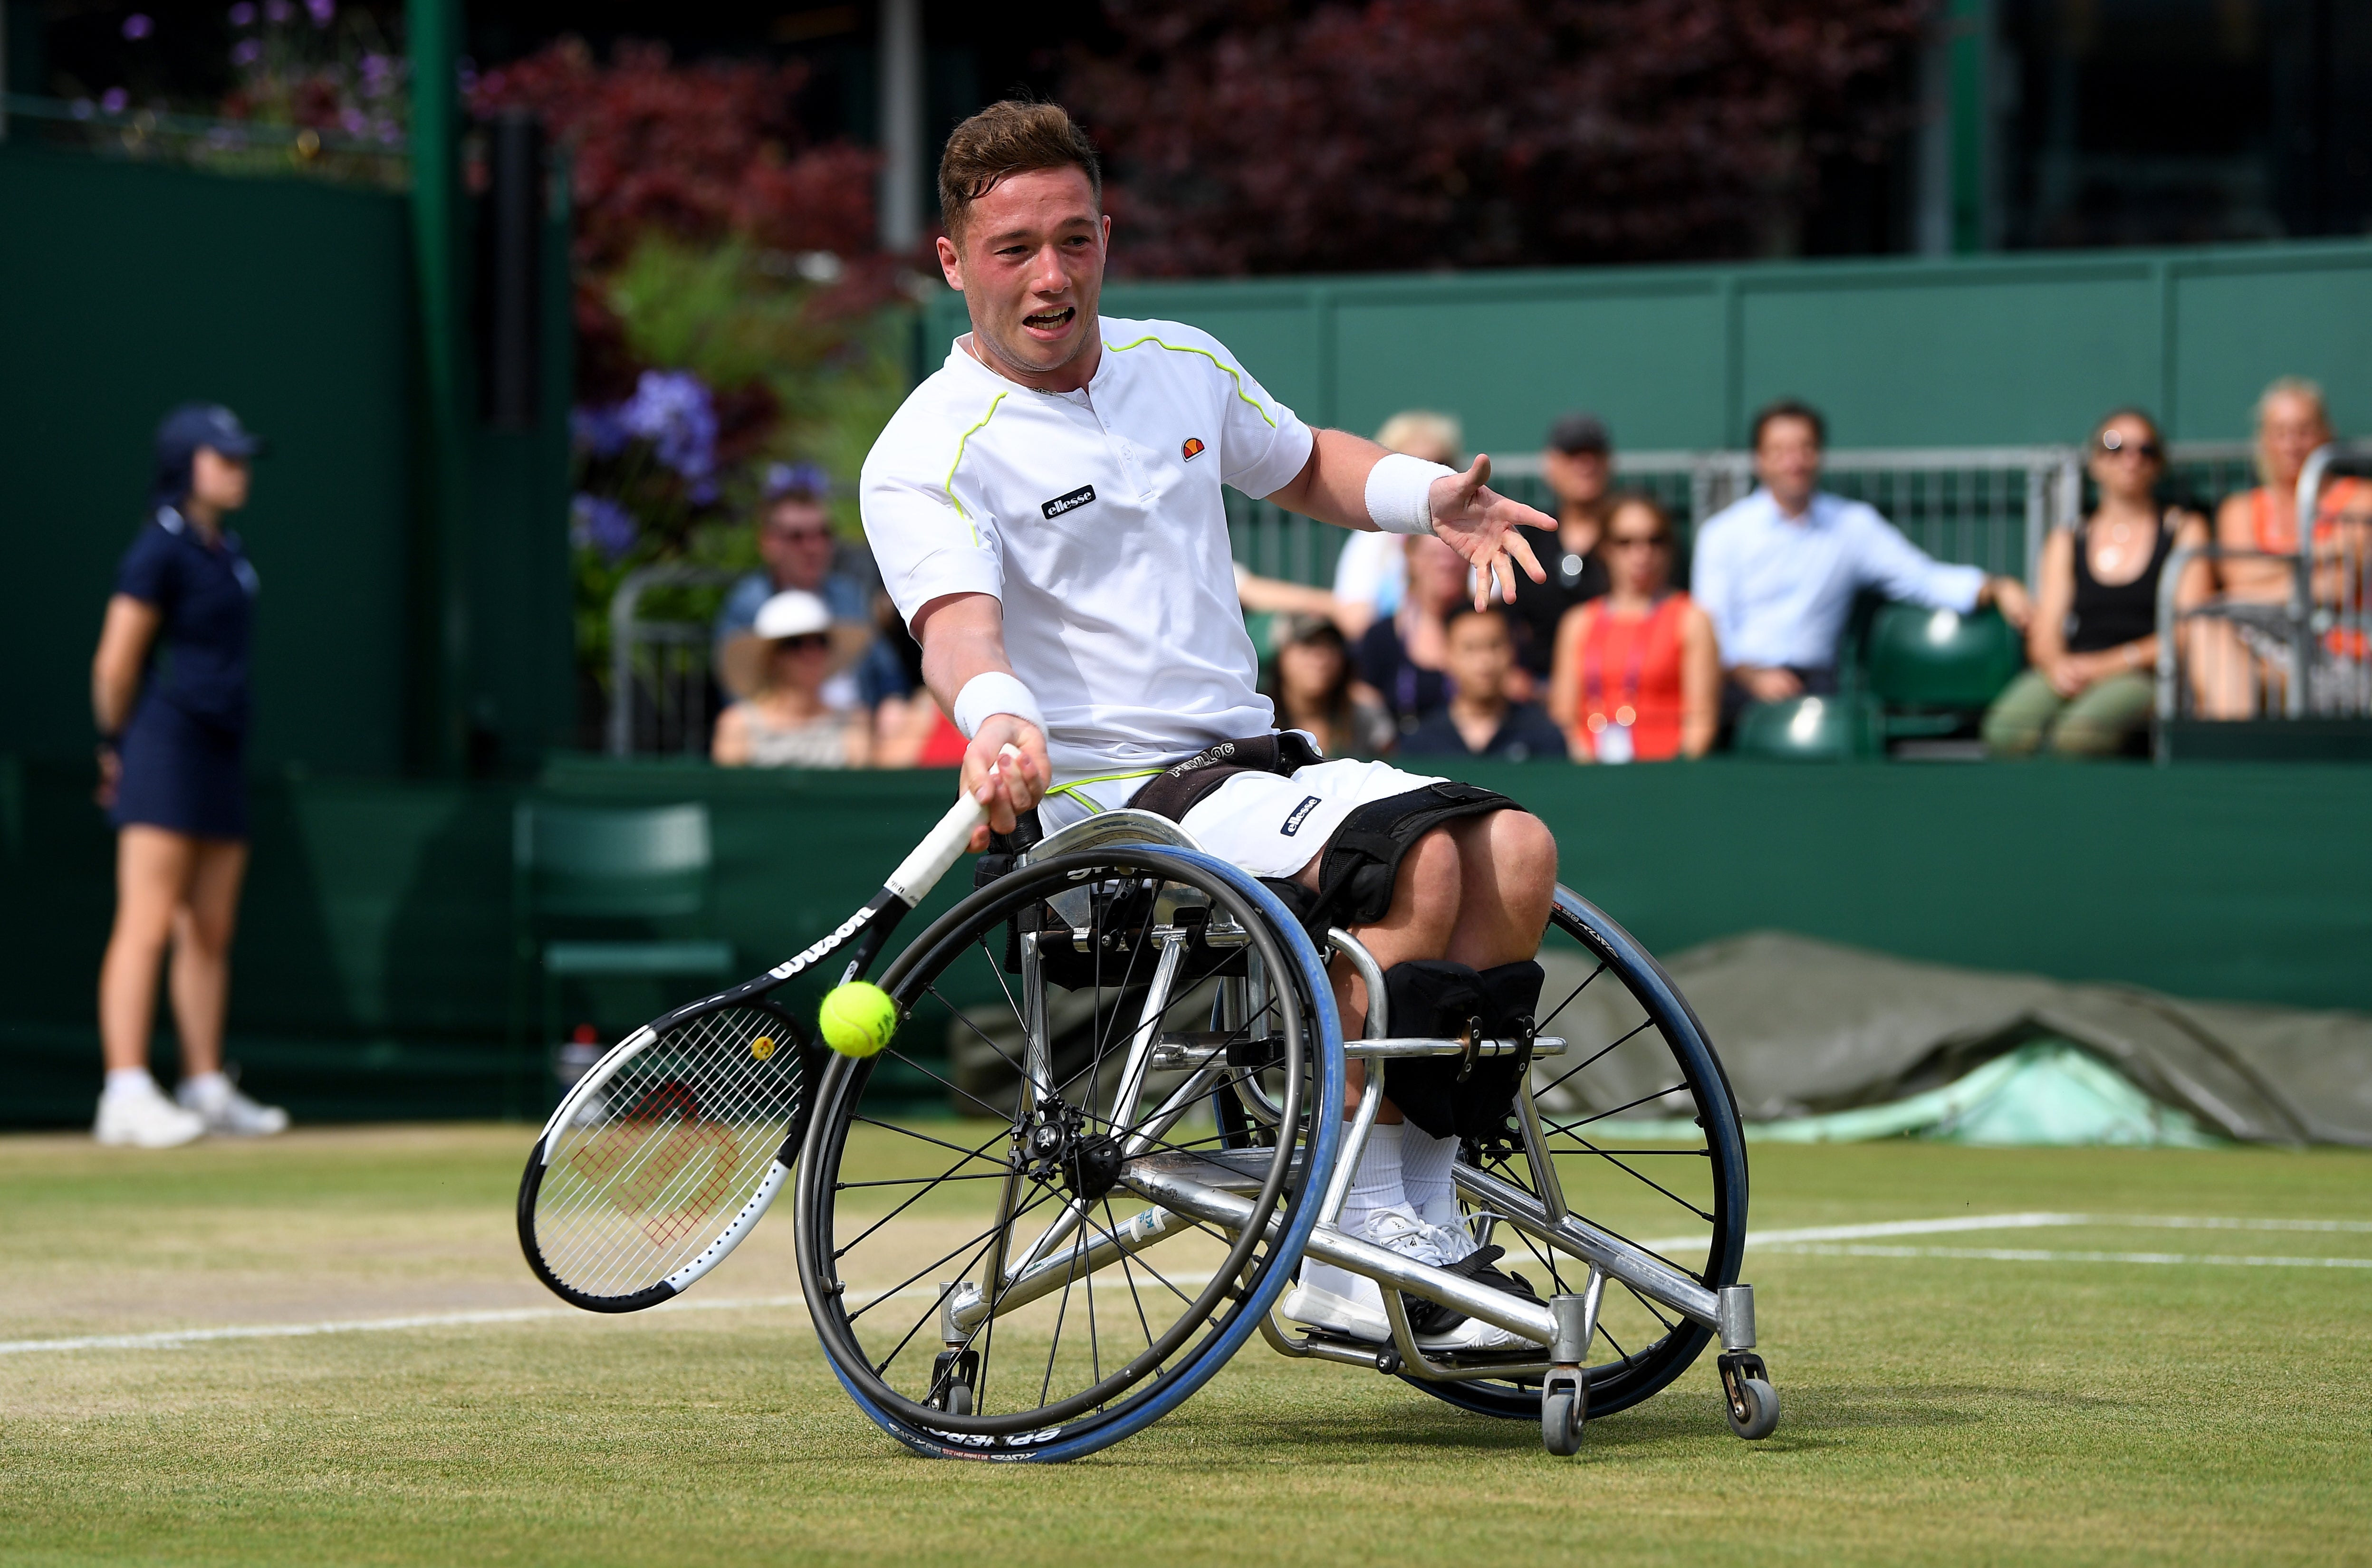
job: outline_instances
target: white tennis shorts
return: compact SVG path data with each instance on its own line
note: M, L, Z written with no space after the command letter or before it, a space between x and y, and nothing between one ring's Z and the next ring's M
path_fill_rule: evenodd
M1228 779L1189 811L1181 825L1206 851L1263 877L1289 878L1321 852L1350 813L1360 806L1444 782L1439 777L1410 773L1384 762L1340 758L1303 767L1291 775L1242 772ZM1094 812L1117 808L1147 782L1143 776L1077 784L1047 796L1039 807L1041 829L1050 835Z

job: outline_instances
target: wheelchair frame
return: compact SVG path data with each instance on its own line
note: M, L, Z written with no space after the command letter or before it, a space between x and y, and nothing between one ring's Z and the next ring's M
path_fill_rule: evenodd
M1748 1439L1766 1435L1777 1423L1778 1403L1756 1345L1752 1286L1707 1283L1567 1207L1528 1069L1520 1075L1513 1121L1531 1190L1460 1161L1453 1176L1482 1244L1502 1225L1576 1264L1583 1286L1535 1303L1342 1233L1336 1223L1385 1096L1385 1074L1371 1069L1339 1135L1298 1146L1292 1162L1307 1180L1323 1180L1322 1200L1299 1253L1268 1264L1289 1274L1309 1257L1370 1278L1378 1285L1392 1339L1383 1345L1295 1330L1279 1313L1273 1292L1256 1329L1282 1355L1355 1365L1427 1385L1472 1410L1455 1385L1539 1382L1543 1443L1556 1454L1576 1451L1589 1400L1586 1365L1608 1284L1618 1284L1715 1336L1731 1427ZM1157 1147L1175 1123L1227 1083L1251 1121L1276 1129L1279 1109L1245 1064L1244 1022L1266 1016L1268 980L1256 958L1219 979L1212 1033L1164 1032L1192 944L1209 951L1250 945L1250 934L1219 923L1215 909L1192 923L1182 901L1153 910L1144 936L1160 952L1120 1064L1109 1125L1136 1128L1118 1148L1113 1183L1156 1206L1114 1227L1094 1225L1091 1200L1075 1195L1018 1258L1006 1251L1028 1191L1016 1172L1004 1182L981 1279L947 1281L937 1287L936 1335L945 1346L934 1383L941 1409L969 1411L971 1388L948 1387L989 1318L1015 1311L1198 1227L1240 1241L1259 1207L1250 1196L1275 1164L1275 1146L1172 1152ZM1367 983L1369 1036L1343 1042L1343 1058L1372 1063L1434 1056L1557 1058L1567 1050L1564 1038L1451 1040L1391 1036L1381 966L1350 932L1329 930L1326 960L1352 964ZM1087 819L1044 839L1017 858L1016 869L1087 851L1200 850L1183 828L1146 812L1121 809ZM1034 1105L1060 1104L1046 1024L1043 931L1017 934L1025 1046L1018 1129ZM1402 1292L1491 1324L1529 1342L1529 1349L1497 1353L1429 1353L1417 1342ZM1081 885L1046 898L1047 907L1083 934L1094 888ZM1138 1123L1156 1074L1184 1075ZM811 1172L825 1118L818 1116L801 1167ZM1330 1169L1308 1172L1308 1159L1334 1144ZM1267 1239L1282 1241L1282 1213L1270 1213ZM1289 944L1308 942L1298 926L1275 933ZM1557 898L1572 910L1588 908L1562 887ZM819 1315L828 1351L834 1337ZM812 1211L803 1191L802 1225Z

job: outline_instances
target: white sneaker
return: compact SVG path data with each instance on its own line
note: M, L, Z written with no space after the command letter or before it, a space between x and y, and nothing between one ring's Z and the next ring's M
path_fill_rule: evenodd
M93 1132L96 1141L106 1145L165 1148L184 1144L203 1135L207 1126L203 1117L175 1105L152 1086L143 1091L103 1094L99 1099Z
M282 1108L262 1105L230 1086L220 1087L211 1096L192 1092L192 1086L186 1082L177 1087L177 1097L182 1108L200 1118L203 1131L220 1135L239 1137L268 1136L286 1131L290 1118Z
M1480 1249L1480 1246L1463 1223L1439 1224L1425 1222L1426 1239L1442 1254L1446 1262L1458 1262Z
M1288 1318L1312 1328L1367 1342L1388 1342L1391 1337L1379 1287L1372 1279L1312 1259L1304 1262L1300 1281L1284 1296L1278 1310ZM1374 1211L1355 1233L1358 1237L1419 1262L1440 1267L1479 1250L1461 1226L1454 1230L1424 1225L1406 1205L1396 1205ZM1471 1316L1448 1330L1414 1335L1419 1349L1440 1352L1488 1352L1527 1347L1531 1342Z

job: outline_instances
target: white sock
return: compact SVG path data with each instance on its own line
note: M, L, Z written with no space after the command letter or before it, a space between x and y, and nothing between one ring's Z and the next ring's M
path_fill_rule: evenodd
M1407 1203L1402 1177L1401 1154L1401 1125L1378 1123L1371 1128L1342 1211L1339 1227L1346 1233L1357 1234L1376 1211Z
M157 1094L161 1092L146 1067L131 1067L120 1069L110 1069L106 1072L104 1093L109 1099Z
M1436 1138L1411 1123L1403 1129L1400 1145L1401 1171L1408 1202L1426 1224L1451 1229L1463 1224L1451 1171L1458 1146L1456 1138Z
M226 1103L233 1091L233 1086L226 1074L218 1071L190 1075L181 1080L177 1089L178 1096L183 1104L193 1108L215 1109Z

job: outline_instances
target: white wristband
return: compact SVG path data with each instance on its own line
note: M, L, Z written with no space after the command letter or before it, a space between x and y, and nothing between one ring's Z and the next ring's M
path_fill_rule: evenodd
M1044 733L1046 726L1041 712L1029 689L1014 674L994 670L972 677L959 691L951 718L968 740L989 717L1004 713L1021 719Z
M1372 521L1384 532L1406 535L1430 534L1433 530L1429 492L1435 481L1445 476L1454 477L1458 470L1403 454L1389 453L1378 461L1366 481L1365 498Z

